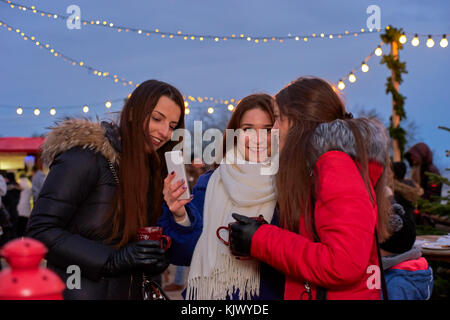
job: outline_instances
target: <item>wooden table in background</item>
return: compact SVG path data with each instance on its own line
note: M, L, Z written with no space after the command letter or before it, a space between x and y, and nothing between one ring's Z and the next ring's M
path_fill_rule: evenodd
M421 248L422 254L427 260L441 261L444 262L450 263L450 249L448 250L435 250L431 249ZM441 236L435 235L424 235L422 236L417 236L416 239L419 240L425 240L429 242L435 242Z

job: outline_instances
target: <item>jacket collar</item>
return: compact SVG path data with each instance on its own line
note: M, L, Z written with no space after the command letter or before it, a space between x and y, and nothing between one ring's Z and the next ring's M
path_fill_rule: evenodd
M361 132L367 149L369 160L369 175L372 185L375 186L382 173L385 166L388 153L388 138L386 130L382 124L375 119L363 118L359 118L351 120ZM345 152L355 160L357 153L356 142L352 131L345 120L338 119L333 121L321 124L317 127L312 139L312 143L317 159L326 152L334 150Z
M117 165L120 157L120 140L117 126L113 124L94 122L84 119L77 119L73 118L64 120L55 126L50 128L51 130L47 135L44 143L41 148L42 150L42 159L45 164L49 166L57 155L70 149L76 147L88 148L103 155L108 160Z

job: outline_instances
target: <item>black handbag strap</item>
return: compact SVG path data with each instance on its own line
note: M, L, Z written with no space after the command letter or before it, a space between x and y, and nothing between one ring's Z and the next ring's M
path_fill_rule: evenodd
M315 198L313 194L311 194L311 204L310 202L311 210L311 219L312 229L314 240L314 242L320 242L320 239L316 230L315 223ZM323 287L317 286L316 289L316 300L327 300L327 289Z
M380 248L378 237L377 227L375 227L375 235L377 247L378 260L379 264L381 281L381 287L383 295L383 299L386 300L390 300L388 299L388 295L387 288L385 278L383 265L382 260Z

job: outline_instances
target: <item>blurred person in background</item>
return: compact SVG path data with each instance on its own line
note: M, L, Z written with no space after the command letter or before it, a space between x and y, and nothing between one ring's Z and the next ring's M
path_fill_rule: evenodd
M404 162L395 162L392 164L393 172L393 186L394 196L395 202L399 204L404 208L405 212L411 219L414 215L414 211L415 207L414 202L420 198L423 194L423 189L416 183L412 180L405 178L406 172L406 166Z
M43 185L46 178L46 176L42 169L42 165L38 163L38 164L33 167L33 169L32 186L33 204L35 205L38 198Z
M17 205L18 219L17 232L17 236L20 237L24 236L28 223L31 212L32 185L25 172L19 172L19 178L20 196L19 201Z
M390 209L389 214L389 223L388 227L391 235L386 241L380 244L384 273L389 300L428 300L431 296L433 285L433 272L426 259L422 256L420 248L413 247L416 239L416 228L413 216L405 211L401 205L394 203Z
M11 222L10 221L10 216L6 208L3 204L2 201L2 197L4 197L7 193L7 186L5 178L4 179L5 172L1 171L3 172L0 172L0 246L7 242L7 231L10 227ZM0 268L1 270L1 265Z
M6 242L17 237L18 212L17 208L20 198L21 189L16 180L14 172L6 172L4 176L7 186L7 193L2 198L2 202L9 215L11 225L9 229L5 232L6 234L4 240Z
M442 184L437 184L429 182L429 178L424 172L429 172L435 174L440 175L439 171L433 163L433 154L430 149L426 144L421 142L414 145L405 153L405 157L407 160L411 168L411 179L421 187L424 191L422 197L424 199L431 200L431 196L440 196L441 194Z

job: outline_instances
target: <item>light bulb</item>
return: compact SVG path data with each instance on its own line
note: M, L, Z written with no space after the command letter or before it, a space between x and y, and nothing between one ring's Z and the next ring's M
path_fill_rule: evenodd
M89 112L89 108L86 104L85 107L84 105L82 110L84 113L88 113Z
M351 73L350 73L348 78L351 83L357 82L356 81L356 77L353 72Z
M188 101L185 101L184 104L186 108L190 105L189 104Z
M446 48L448 45L448 40L446 39L446 35L443 35L443 37L440 42L440 46L443 48Z
M35 108L34 111L34 115L38 116L40 114L40 110L37 108Z
M22 115L23 113L23 109L20 107L18 107L16 111L16 112L18 115Z
M214 112L214 108L213 107L209 107L208 109L208 113L212 114Z
M185 110L185 115L191 114L190 113L190 109L186 107Z
M382 51L381 46L378 46L375 50L375 55L380 56L382 55Z
M421 43L420 42L418 35L416 34L413 39L412 38L411 44L416 47L417 46Z
M343 90L345 88L345 84L341 79L338 83L338 86L339 90Z
M427 47L431 48L433 47L435 43L431 36L432 35L429 35L426 43Z
M234 107L233 104L229 104L228 106L228 110L231 111L233 111Z
M54 116L56 113L56 112L55 108L51 108L50 111L50 115Z
M407 38L405 34L402 34L399 39L399 41L401 44L405 44L407 42Z
M369 66L364 62L363 61L361 68L362 72L368 72L369 70Z
M105 107L109 109L112 105L113 104L109 101L106 101L105 103Z

